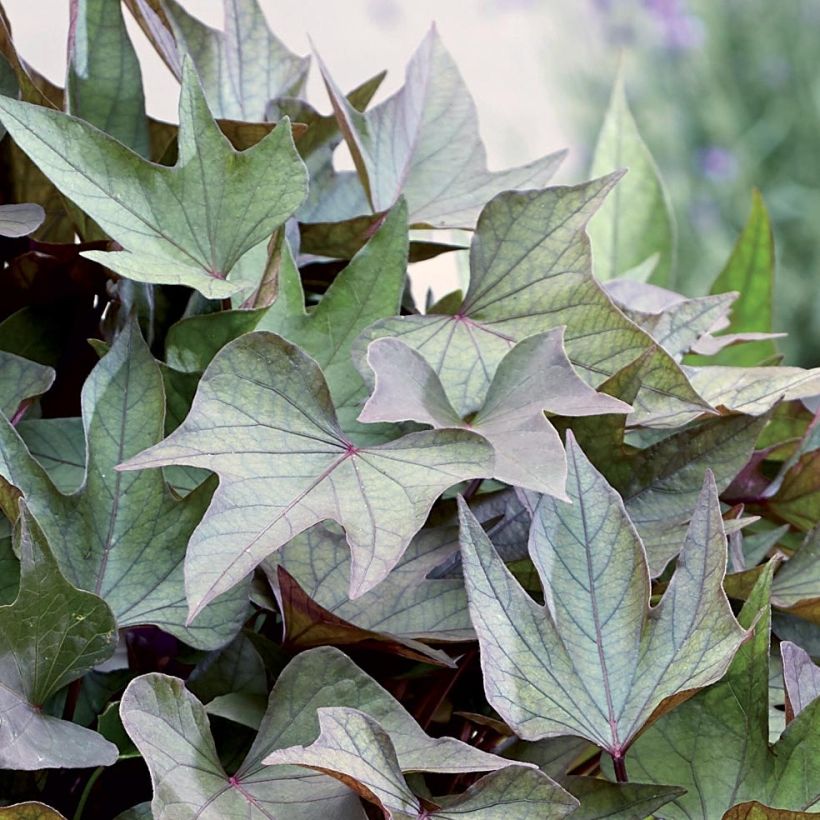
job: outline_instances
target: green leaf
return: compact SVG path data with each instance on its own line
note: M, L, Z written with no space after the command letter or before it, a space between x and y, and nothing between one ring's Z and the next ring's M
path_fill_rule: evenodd
M277 749L312 743L319 733L317 709L327 706L344 706L360 710L375 719L390 735L403 766L435 765L434 771L451 772L486 770L508 766L509 762L449 738L433 739L427 736L401 705L343 654L330 647L303 652L290 663L276 682L256 742L231 778L220 765L203 706L177 679L154 673L133 680L123 696L120 710L124 725L148 764L154 787L153 810L156 820L169 820L184 807L203 820L235 816L258 818L277 816L305 820L364 818L358 798L349 790L324 775L309 775L291 766L265 766L262 761Z
M588 777L569 777L562 780L562 785L575 797L580 800L581 806L572 816L574 820L596 820L615 817L619 820L642 820L684 792L682 788L634 783L613 783L605 780Z
M132 280L162 284L182 284L194 287L209 298L225 298L240 287L224 280L244 255L265 239L296 210L306 195L306 171L294 146L289 123L285 120L252 148L236 153L212 118L193 68L186 62L180 100L179 160L173 168L154 165L88 124L64 114L7 98L0 98L0 119L18 144L58 188L126 250L116 252L86 251L83 255Z
M806 538L795 554L781 567L775 576L772 586L772 604L778 608L820 624L820 528L815 528Z
M320 731L319 737L309 746L296 746L275 751L264 760L268 764L294 764L330 774L353 788L364 798L377 804L389 819L417 818L423 816L433 818L493 816L485 813L500 808L497 793L489 801L481 788L474 790L470 804L482 798L483 806L465 806L461 799L449 805L455 812L430 810L412 791L403 777L403 771L428 771L427 766L436 764L435 752L431 749L430 757L426 761L420 760L410 769L401 763L389 734L372 718L359 710L343 707L317 709ZM510 810L526 811L547 812L549 817L562 817L571 813L578 804L564 790L541 772L524 773L529 770L519 766L507 766L506 791L517 776L525 780L528 792L522 806L512 808L509 794L505 794L504 813L507 818Z
M75 589L62 575L50 551L46 538L26 506L22 502L16 536L21 557L21 576L19 593L14 603L0 608L0 769L39 770L49 768L80 768L113 764L117 755L116 747L94 732L50 715L41 707L56 692L112 655L117 642L116 622L105 602L93 594Z
M278 552L266 559L262 565L272 583L276 583L276 566L284 567L316 603L333 614L363 629L390 634L400 638L417 640L460 641L472 639L473 633L462 578L427 578L428 574L458 549L458 529L452 526L426 527L416 534L396 567L375 589L353 600L349 599L350 552L342 529L328 524L319 524L297 536Z
M645 546L652 577L657 577L679 549L700 495L705 470L711 468L719 494L725 490L752 455L756 441L767 420L765 416L758 417L737 415L713 417L683 428L644 448L639 448L625 441L627 419L619 414L571 420L572 429L586 454L623 498L627 511ZM631 403L651 364L645 355L605 382L599 389Z
M21 204L8 204L0 205L0 236L18 238L32 233L38 229L45 219L45 212L39 204L31 203L23 203Z
M298 348L270 332L254 332L233 341L216 356L202 378L189 417L168 439L119 465L128 470L179 464L209 469L220 475L220 485L207 512L189 541L186 563L186 590L192 618L217 595L234 587L266 556L315 523L330 518L344 526L351 549L351 598L365 593L389 574L426 518L436 498L455 482L492 473L492 449L475 433L458 430L417 432L380 446L356 447L340 429L325 380L317 364Z
M676 230L671 203L661 180L658 169L638 130L627 103L622 75L619 71L592 161L591 176L599 176L626 167L629 173L618 183L613 193L590 222L589 232L593 248L594 271L599 280L609 280L628 273L650 257L657 258L649 281L664 285L673 282L674 276Z
M183 579L183 559L188 538L209 504L214 482L207 483L180 502L172 497L160 472L129 474L115 472L115 465L162 439L163 432L164 398L160 371L141 336L135 322L131 320L116 339L109 353L97 364L82 389L83 423L87 442L84 484L71 495L63 495L28 451L21 439L7 423L0 424L0 475L22 492L44 530L63 572L76 586L98 593L114 611L119 627L153 623L196 647L211 648L227 643L241 625L247 605L242 589L222 600L188 628ZM12 501L5 504L6 515L13 516Z
M0 350L0 414L12 420L19 411L24 411L30 401L48 391L55 379L55 370L11 353Z
M750 801L735 806L724 814L721 820L811 820L818 815L813 812L793 812L788 810L776 809L764 805L756 801Z
M563 156L563 152L547 156L521 167L498 172L487 171L485 150L479 136L477 114L474 103L455 65L433 26L407 66L404 86L395 94L369 111L360 113L338 89L321 60L320 67L341 130L348 144L358 173L374 212L389 210L403 194L408 203L410 224L416 227L473 228L484 204L502 190L543 187L553 174Z
M814 664L807 652L792 642L784 641L780 643L786 699L786 721L790 722L820 696L820 667Z
M277 298L268 309L260 311L224 311L186 319L171 327L166 342L169 365L185 371L203 371L221 347L233 338L254 329L273 331L300 347L314 358L325 375L343 430L376 440L383 426L357 424L356 419L366 395L363 380L351 362L351 348L356 337L374 321L398 313L406 278L408 240L406 206L401 202L388 216L381 227L332 283L317 306L307 311L300 273L286 244L279 273Z
M663 809L667 818L718 817L737 803L756 800L777 808L804 810L815 807L820 786L820 774L815 762L820 758L820 701L816 701L800 713L786 728L778 742L771 747L768 742L768 665L770 638L769 593L773 567L769 564L755 586L739 617L745 628L754 627L753 637L741 647L725 678L659 719L635 743L627 760L630 776L646 782L673 783L687 788L687 793Z
M17 430L32 455L46 471L48 476L60 492L67 495L72 493L82 485L85 474L85 445L82 418L49 418L47 419L23 419L17 426Z
M127 4L156 49L176 77L181 78L185 54L191 57L201 78L208 102L216 117L255 122L264 121L268 102L279 96L297 96L303 89L309 66L309 58L294 55L269 30L264 13L256 0L224 0L224 30L215 30L189 14L176 0L127 0Z
M771 224L760 192L754 189L750 216L725 266L712 284L711 293L715 294L730 291L738 291L740 295L733 306L731 321L726 331L731 334L760 332L769 333L772 329L775 253ZM776 345L771 341L765 340L745 344L720 351L712 361L719 365L752 366L770 359L777 354Z
M567 487L572 505L542 495L535 512L529 547L544 588L545 606L539 606L523 591L502 562L465 504L461 505L461 545L471 616L479 639L487 700L522 738L533 739L569 734L585 737L622 761L627 749L656 710L670 707L663 702L682 691L702 687L720 678L746 634L734 619L721 585L726 565L726 542L713 478L708 474L678 561L678 568L661 602L651 610L649 575L644 548L618 496L593 467L568 432L569 477Z
M595 387L646 352L649 361L645 378L633 404L635 411L629 422L639 424L645 415L664 416L671 426L710 409L689 384L677 364L651 337L628 320L614 305L592 275L588 241L583 228L617 178L613 176L574 187L559 187L538 191L501 193L482 210L470 255L470 285L464 301L450 313L395 317L375 323L358 341L353 351L361 374L373 384L365 359L367 344L380 337L394 336L420 353L435 370L454 409L462 418L480 409L499 363L518 340L565 325L566 354L583 379Z
M0 807L0 820L65 820L64 816L50 807L42 803L33 801L26 802L4 807Z
M566 457L558 434L543 412L567 416L590 416L609 413L629 413L630 406L605 394L598 394L578 377L566 356L563 343L564 328L559 328L518 342L499 363L481 408L473 415L463 420L453 407L437 374L421 355L397 338L376 339L368 347L368 363L375 374L375 389L358 418L367 422L394 422L411 420L440 429L458 427L479 433L491 443L495 452L494 478L509 484L566 499Z
M127 32L120 4L101 0L71 0L71 21L68 46L68 70L66 84L66 112L90 123L146 158L151 154L140 66L136 53Z

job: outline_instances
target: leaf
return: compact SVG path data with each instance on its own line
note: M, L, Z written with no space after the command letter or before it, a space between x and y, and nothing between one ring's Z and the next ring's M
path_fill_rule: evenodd
M752 455L756 441L768 418L737 415L713 417L683 428L642 449L625 441L627 419L619 415L606 415L587 419L572 419L571 427L585 453L622 498L630 518L638 531L645 546L652 577L658 577L680 548L701 491L704 471L711 468L719 494L725 490ZM632 403L650 365L646 354L600 385L600 390Z
M343 430L372 438L380 428L355 422L366 394L362 379L351 362L351 348L356 337L374 321L398 313L406 278L407 256L407 236L406 207L401 202L388 216L381 227L332 283L317 306L307 312L300 275L289 249L285 246L279 275L277 300L268 309L261 311L224 311L186 319L172 326L166 339L167 357L170 365L186 371L203 371L221 347L230 340L255 329L273 331L300 347L314 358L324 372Z
M159 54L178 79L182 74L183 57L187 54L191 57L201 79L209 105L216 117L255 122L264 120L268 102L279 96L296 96L302 91L309 67L309 58L294 55L270 32L263 12L257 0L224 0L224 30L212 29L190 14L176 0L126 0L128 6Z
M264 766L262 760L278 749L311 743L319 733L317 709L326 706L348 706L370 715L389 732L399 756L410 767L436 756L440 763L436 771L455 772L507 767L508 761L479 751L451 738L430 739L393 697L337 650L324 648L305 651L294 658L276 682L257 739L235 773L229 777L219 762L202 704L184 688L180 680L156 673L134 679L122 697L121 713L124 725L147 762L154 787L153 810L156 820L172 817L184 807L203 820L217 820L231 816L266 817L266 813L301 820L364 818L359 801L349 790L322 775L307 774L288 766Z
M15 416L26 409L30 401L48 391L55 379L55 370L11 353L0 350L0 413L10 420L16 421Z
M778 570L772 585L772 605L820 625L820 527L807 534L803 543L794 555Z
M649 281L663 285L674 281L676 229L670 200L661 180L657 166L641 136L627 104L622 73L618 72L608 109L596 146L592 161L591 176L599 176L625 167L629 169L627 174L617 185L613 193L590 222L589 232L593 249L594 271L598 280L609 280L628 273L652 256L658 257Z
M99 0L71 0L71 21L68 46L68 70L66 84L66 111L100 129L145 158L150 158L150 146L140 65L126 28L120 4Z
M31 454L47 472L48 476L60 492L67 495L72 493L82 485L85 474L85 445L82 418L49 418L47 419L23 419L16 428Z
M224 280L243 255L268 237L299 205L306 195L306 172L293 143L289 123L285 120L251 149L237 154L212 119L193 68L186 63L180 100L179 160L173 168L152 164L86 123L63 114L7 98L0 98L0 118L13 138L51 181L126 250L115 252L87 251L83 255L135 281L192 286L208 298L225 298L240 287Z
M627 413L632 408L619 400L596 392L578 377L566 356L563 343L564 328L558 329L519 341L499 362L481 409L463 420L453 407L437 374L421 355L397 338L383 338L373 341L368 348L368 362L375 375L375 388L358 419L368 422L394 422L411 420L440 429L459 427L479 433L492 444L495 452L494 478L506 483L565 499L566 459L558 433L544 415L544 411L565 416L588 416L606 413Z
M26 506L22 502L16 536L21 558L20 588L15 602L0 609L0 769L40 770L50 768L79 768L110 765L116 760L117 748L94 732L46 713L41 707L53 694L110 656L117 643L116 622L105 602L93 594L75 589L61 574L43 533Z
M815 700L820 696L820 667L814 664L807 652L792 642L784 641L780 645L781 655L783 663L783 674L786 697L786 720L788 724Z
M664 816L669 818L718 817L737 803L755 800L776 808L805 810L815 806L820 786L820 776L816 764L820 750L818 723L820 716L820 700L808 707L789 724L776 744L768 746L768 665L770 638L769 594L772 572L771 562L755 586L738 619L745 628L754 628L753 637L741 647L724 679L690 699L649 727L634 744L627 761L631 777L647 782L674 783L687 789L687 793L664 808Z
M21 803L4 807L0 807L0 819L5 820L65 820L64 816L50 807L42 803L33 801Z
M264 760L267 764L288 763L303 766L327 773L353 788L364 798L378 805L389 819L429 817L440 818L454 817L446 808L442 813L424 805L409 787L403 776L404 769L389 735L373 718L358 710L343 707L331 708L324 707L317 710L320 729L319 737L309 746L296 746L275 751ZM503 771L525 777L530 792L538 788L540 801L528 795L529 810L548 811L550 817L564 817L578 805L563 789L540 772L527 775L524 767L508 766ZM462 804L454 814L458 816L480 816L486 812L467 808ZM494 802L480 808L498 811L498 804ZM424 762L420 761L421 771L426 770Z
M636 783L615 783L590 777L568 777L562 780L562 785L575 797L580 800L580 808L572 815L574 820L595 820L615 817L619 820L643 820L675 797L683 793L684 789Z
M393 335L420 353L435 370L454 409L462 418L479 410L501 359L517 341L565 325L565 347L568 358L584 380L595 387L643 354L648 356L646 376L634 402L630 423L639 424L644 416L665 416L665 424L673 425L709 411L709 406L695 393L673 359L620 312L592 276L589 243L583 228L615 181L615 176L572 187L559 187L538 191L501 193L483 209L470 251L470 286L463 302L449 313L396 317L379 321L359 338L353 352L360 372L373 385L365 359L367 345L375 339Z
M354 446L339 427L324 377L315 362L298 348L268 331L246 334L223 348L203 375L189 417L168 439L119 465L129 470L180 464L209 469L220 475L220 485L205 515L189 541L186 562L186 590L192 619L217 595L234 587L266 556L315 523L330 518L345 527L352 557L350 595L356 598L387 577L426 518L436 498L455 482L492 473L492 450L478 435L460 430L417 432L376 447Z
M660 603L650 610L649 574L644 550L619 497L592 466L568 432L567 439L569 474L567 489L572 505L542 495L535 512L529 547L544 588L545 606L537 606L512 578L465 504L461 505L461 540L465 580L473 623L479 638L485 691L489 702L521 737L532 740L569 734L587 738L621 761L633 740L657 710L664 711L681 691L703 687L720 678L746 634L735 621L721 585L726 563L726 543L713 477L707 477L678 561L678 569Z
M276 567L283 566L317 604L338 617L363 629L415 640L456 641L471 640L473 636L462 578L428 578L428 573L458 549L458 532L456 526L426 527L416 534L398 564L377 588L353 600L348 598L350 553L342 529L328 524L318 524L297 536L278 552L265 559L262 566L272 582L278 584Z
M767 500L767 506L775 515L802 530L815 529L820 523L820 459L820 448L801 455L792 466L784 465L787 469L775 494ZM814 571L813 578L817 584L817 570Z
M33 203L23 203L21 204L8 204L0 205L0 236L16 238L31 234L41 226L45 219L45 212L39 204Z
M796 812L768 807L756 801L751 801L735 806L724 814L722 820L809 820L816 817L816 813Z
M395 94L368 112L360 113L338 89L324 65L318 61L339 124L374 212L389 210L402 195L408 202L410 224L414 227L473 228L484 204L502 190L544 187L563 157L563 152L547 156L521 167L499 172L489 172L486 167L486 155L478 133L477 111L458 71L433 26L407 66L404 86Z
M752 196L752 206L749 218L725 266L714 281L711 290L713 294L736 290L741 294L733 306L731 321L727 329L730 334L759 332L768 333L773 329L773 301L775 260L774 243L770 221L760 192L755 189ZM753 366L770 359L778 353L773 341L758 341L723 350L712 360L716 365Z
M235 634L244 619L247 603L242 589L220 601L191 626L185 627L186 611L183 577L183 561L188 538L208 505L214 482L203 486L180 502L172 497L160 472L125 474L115 472L114 465L162 439L164 399L161 374L134 322L129 322L117 338L108 354L97 364L82 389L83 421L86 439L85 481L72 495L61 494L9 424L0 425L0 475L25 495L26 500L45 532L63 572L74 585L101 595L114 612L119 627L154 624L197 647L210 648L223 645ZM5 502L4 513L13 517L15 500Z

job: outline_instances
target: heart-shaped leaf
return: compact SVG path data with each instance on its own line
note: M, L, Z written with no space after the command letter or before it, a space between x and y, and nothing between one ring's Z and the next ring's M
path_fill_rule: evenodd
M453 407L437 374L421 355L399 339L387 337L375 340L368 348L368 362L375 375L375 389L358 418L362 421L415 421L441 429L459 427L479 433L492 444L495 452L494 478L506 483L565 499L566 459L559 436L545 416L544 411L565 416L582 416L630 412L630 406L610 396L597 393L577 376L565 353L563 343L564 328L526 338L516 344L499 363L481 408L467 419L462 419Z
M733 617L721 584L726 564L726 543L714 481L708 474L678 561L678 568L660 604L650 609L649 575L644 548L618 496L593 467L568 432L567 443L570 505L543 495L536 509L530 536L530 553L542 580L546 605L539 606L523 591L502 562L465 504L461 506L462 552L471 616L479 638L487 699L522 738L532 739L569 734L584 737L608 751L620 766L631 743L654 714L683 691L702 687L720 678L746 634Z
M689 384L678 365L651 337L624 317L592 276L589 243L584 227L618 177L614 176L574 186L519 193L501 193L483 209L470 250L470 286L464 300L441 313L390 318L377 323L359 338L354 352L361 375L372 385L372 376L365 359L368 344L379 337L394 336L420 353L435 370L455 411L463 418L480 410L499 362L519 340L565 325L566 354L583 379L595 387L644 353L650 358L646 375L633 405L632 423L640 423L643 416L664 417L669 425L688 420L710 409Z
M313 743L319 733L317 709L327 706L356 708L373 718L389 733L402 766L410 770L420 767L440 772L488 771L508 767L510 762L475 749L451 738L430 739L397 701L338 650L323 647L299 654L284 670L273 689L259 733L247 756L232 776L227 775L219 761L202 704L187 691L180 680L154 673L133 680L123 696L120 708L124 726L147 762L154 786L153 810L156 820L170 820L181 805L203 820L219 820L227 816L285 816L299 820L364 818L359 801L351 791L323 775L308 775L290 766L265 766L262 761L278 749Z
M16 531L21 560L20 588L16 600L11 604L0 608L0 769L39 770L49 768L77 768L111 765L117 758L117 748L95 732L51 715L43 710L44 703L56 692L112 655L117 642L116 622L106 603L94 594L76 589L62 575L50 551L46 538L26 506L21 503L19 521Z
M737 803L756 800L768 806L793 810L817 809L820 775L816 763L820 756L820 701L815 700L790 723L774 746L769 745L768 712L768 665L770 638L769 594L773 567L770 563L757 582L739 617L743 625L754 629L753 638L741 647L725 678L661 718L638 738L629 755L628 764L631 777L648 782L674 783L687 789L687 793L664 808L664 816L669 818L718 817Z
M359 710L341 707L331 708L325 707L317 710L320 729L319 737L309 746L296 746L275 751L264 760L268 764L295 764L326 773L353 787L362 797L377 804L389 820L411 820L420 818L493 817L486 812L499 810L498 795L483 795L481 787L474 789L471 802L483 798L484 806L465 806L464 801L453 801L449 807L439 811L435 801L423 801L413 793L402 774L409 769L401 764L389 734L372 718ZM512 764L503 770L506 774L504 809L504 817L530 817L532 811L547 812L550 818L559 818L571 814L578 802L545 774ZM528 793L523 801L512 800L509 792L518 777L525 782ZM426 763L420 762L420 770L413 767L413 771L425 771ZM490 790L497 793L498 784Z
M0 119L18 144L57 187L126 250L116 252L88 251L82 254L128 278L145 282L189 285L210 298L224 298L235 292L239 285L224 281L243 255L264 240L296 210L306 195L306 170L295 148L287 120L247 151L236 153L213 119L192 65L185 63L180 101L179 160L173 168L154 165L88 124L55 111L6 98L0 98Z
M220 476L220 485L204 518L190 539L186 561L186 589L192 618L217 595L234 587L266 556L315 523L331 518L344 526L351 549L351 598L366 592L386 577L423 523L437 497L456 482L492 473L492 450L485 440L468 431L452 430L413 433L386 444L372 447L357 446L340 430L325 379L316 363L297 347L269 332L248 333L223 348L203 375L188 418L168 439L123 463L122 470L180 464L212 470Z
M521 167L499 172L489 172L486 167L486 156L478 131L477 111L458 70L437 34L432 27L407 67L404 86L395 94L369 111L359 112L336 86L325 66L320 63L324 80L341 130L348 144L361 181L374 212L389 210L403 194L407 201L411 226L473 228L483 205L500 191L543 187L553 174L563 156L563 152L547 156Z
M183 561L187 541L210 501L214 482L207 483L181 501L174 500L160 472L153 471L130 475L115 472L115 465L160 440L163 433L164 399L161 374L134 321L127 323L108 353L96 366L83 388L83 421L86 439L85 479L81 487L68 496L60 492L14 430L7 422L0 423L0 476L22 492L44 530L63 571L73 584L101 595L112 609L120 627L153 623L197 647L212 648L227 643L241 625L247 605L242 589L226 597L188 628L183 581ZM0 493L5 515L14 516L14 496Z

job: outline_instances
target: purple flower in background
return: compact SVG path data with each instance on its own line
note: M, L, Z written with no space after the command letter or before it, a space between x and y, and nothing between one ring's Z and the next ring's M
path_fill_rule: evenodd
M718 146L712 146L698 151L698 165L703 176L710 180L718 182L730 181L736 177L738 169L738 163L735 154L728 149Z
M643 0L644 6L654 18L663 38L664 44L668 49L675 51L682 51L694 49L701 46L705 37L705 30L702 20L696 15L690 12L682 0Z

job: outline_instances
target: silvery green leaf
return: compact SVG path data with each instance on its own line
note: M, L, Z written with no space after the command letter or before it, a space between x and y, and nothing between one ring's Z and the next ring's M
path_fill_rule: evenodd
M786 721L790 722L820 696L820 668L812 660L806 651L792 642L784 641L780 643L786 699Z
M721 677L746 634L733 617L721 584L726 565L726 543L714 482L708 474L678 561L677 570L659 605L650 608L649 573L644 549L619 497L593 467L568 432L567 437L569 472L567 487L571 505L543 495L535 512L529 550L543 583L545 606L538 606L520 587L502 563L465 503L461 509L463 563L471 615L479 639L487 700L522 738L537 739L569 734L587 738L621 762L633 741L649 719L680 692L705 686Z
M29 401L48 391L55 379L55 371L51 368L6 351L0 351L0 412L8 419L13 419L20 409L24 409Z
M459 430L416 432L379 446L357 446L340 429L324 375L311 357L276 334L260 331L244 335L220 350L202 377L188 418L167 439L122 463L119 469L134 470L178 464L206 468L218 474L221 482L204 517L190 539L186 561L186 590L192 619L218 595L236 586L268 555L312 525L328 518L344 526L352 554L350 597L362 595L384 579L400 559L414 534L420 529L437 497L456 482L492 473L492 448L476 434Z

